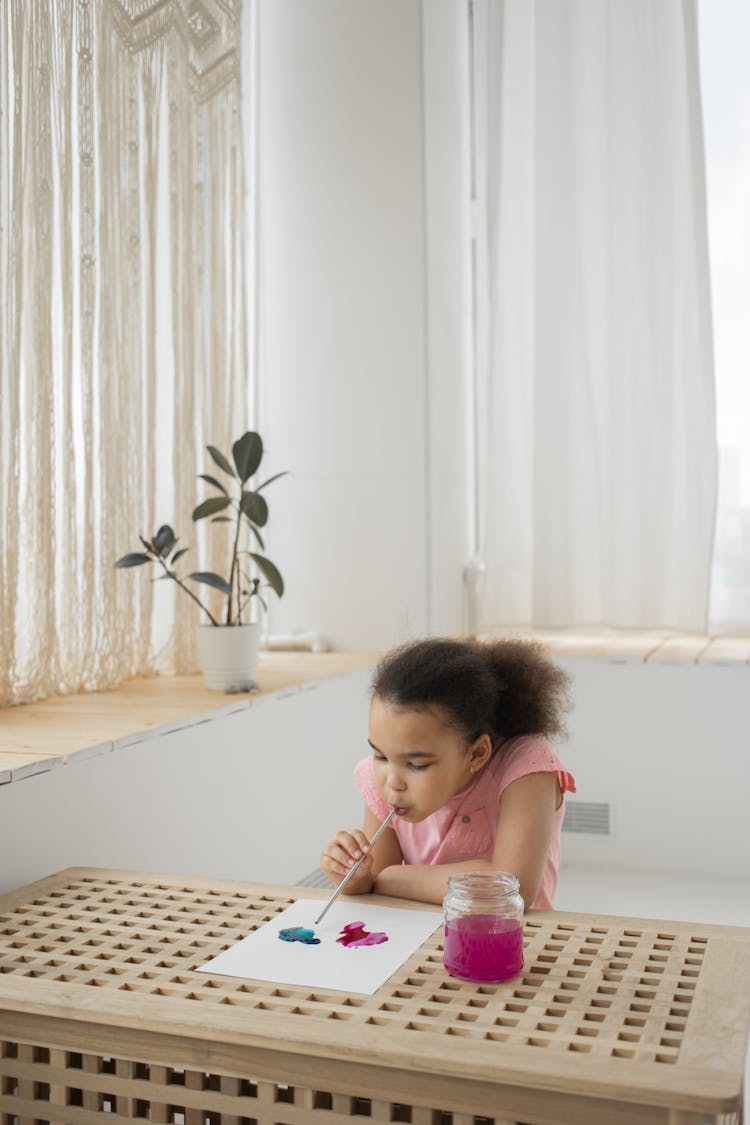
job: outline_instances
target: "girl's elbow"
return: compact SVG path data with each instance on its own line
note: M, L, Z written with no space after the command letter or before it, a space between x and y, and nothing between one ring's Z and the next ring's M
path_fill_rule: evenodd
M524 902L524 909L527 911L531 909L539 893L541 885L541 879L519 879L519 890Z

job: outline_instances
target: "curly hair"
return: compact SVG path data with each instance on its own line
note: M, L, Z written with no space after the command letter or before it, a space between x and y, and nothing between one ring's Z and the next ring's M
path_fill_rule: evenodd
M427 638L398 647L387 654L376 667L371 685L373 694L399 708L440 709L445 720L471 743L483 733L489 733L493 739L525 734L566 737L565 715L570 707L570 677L564 670L549 659L541 643L516 638L500 639L485 642L447 638Z

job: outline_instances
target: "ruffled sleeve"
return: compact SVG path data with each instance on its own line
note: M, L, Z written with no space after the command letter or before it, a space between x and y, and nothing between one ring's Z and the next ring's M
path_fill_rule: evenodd
M387 817L391 810L390 806L381 798L376 789L373 776L372 763L372 758L368 757L358 762L355 768L355 777L368 808L382 821Z
M576 792L575 779L565 768L546 738L538 736L522 736L511 740L503 749L499 765L501 777L500 792L513 782L526 775L539 772L552 772L556 774L561 793Z
M575 780L569 772L565 770L557 770L558 783L563 794L567 792L576 792L576 787Z

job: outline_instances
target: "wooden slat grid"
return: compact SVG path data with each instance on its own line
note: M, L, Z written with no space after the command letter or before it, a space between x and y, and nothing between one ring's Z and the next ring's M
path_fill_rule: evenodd
M5 1043L1 1066L3 1110L3 1122L64 1121L76 1125L86 1125L94 1115L109 1114L109 1120L140 1120L187 1125L247 1125L251 1122L292 1125L305 1120L320 1120L330 1125L359 1116L381 1121L410 1121L418 1125L447 1125L490 1120L390 1102L273 1082L241 1078L23 1044Z
M492 1062L488 1075L501 1066L509 1050L541 1072L595 1076L605 1097L608 1082L619 1093L648 1076L653 1088L678 1089L677 1074L695 1069L697 1057L690 1030L705 1033L703 1018L691 1021L694 1002L711 982L705 978L707 956L724 941L749 982L747 943L736 929L723 939L721 928L550 913L529 915L525 925L525 971L504 984L477 984L453 979L443 970L440 928L373 997L208 975L195 971L205 962L275 916L298 897L320 898L314 891L142 876L92 870L64 872L0 901L0 1109L2 1124L38 1121L93 1122L92 1114L191 1125L237 1122L337 1121L354 1117L447 1124L508 1120L501 1105L489 1116L486 1094L473 1103L471 1080L462 1078L462 1059ZM25 1016L42 1029L45 1003L58 1020L62 995L64 1011L103 1006L116 994L113 1019L121 1036L131 1030L135 1048L140 1029L167 1018L175 1029L206 1038L206 1060L211 1058L210 1039L200 1025L244 1027L281 1050L287 1038L329 1045L332 1061L345 1050L359 1062L372 1060L372 1042L380 1042L453 1075L455 1097L431 1103L427 1085L408 1099L382 1088L376 1069L356 1090L333 1061L321 1070L326 1082L297 1081L288 1071L225 1073L225 1066L190 1068L182 1058L152 1058L144 1051L91 1050L86 1036L4 1034L4 1024ZM735 1106L720 1105L699 1117L648 1117L641 1106L632 1121L740 1121L741 1065ZM22 982L33 1007L3 999L2 982ZM539 1121L561 1121L548 1106Z

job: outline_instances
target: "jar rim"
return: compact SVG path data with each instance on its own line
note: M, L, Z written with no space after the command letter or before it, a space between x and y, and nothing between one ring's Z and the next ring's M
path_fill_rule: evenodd
M467 872L448 876L448 894L468 895L475 897L494 897L517 894L520 887L518 878L510 872L497 870L482 872Z

